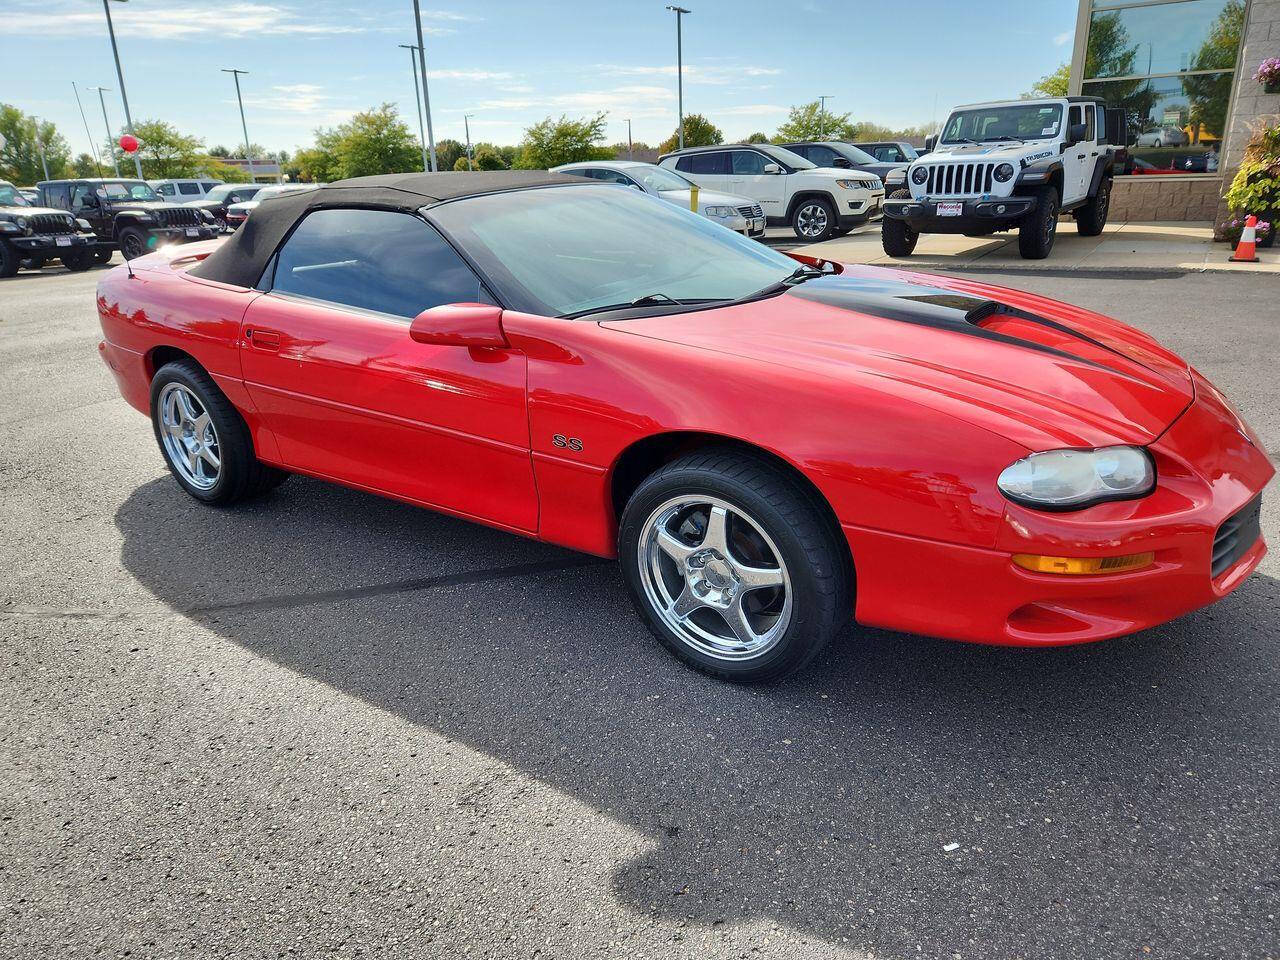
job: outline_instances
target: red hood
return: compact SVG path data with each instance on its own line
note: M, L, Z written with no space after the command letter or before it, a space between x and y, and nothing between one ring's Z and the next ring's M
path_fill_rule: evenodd
M1187 364L1143 333L1108 318L1044 298L981 283L867 267L847 267L843 274L813 279L782 295L731 307L606 323L612 329L814 373L816 393L833 381L858 383L981 425L1031 449L1152 442L1188 407L1195 394Z

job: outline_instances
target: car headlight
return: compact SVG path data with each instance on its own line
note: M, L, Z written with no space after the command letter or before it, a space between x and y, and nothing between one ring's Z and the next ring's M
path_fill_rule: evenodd
M736 212L732 206L716 205L708 205L703 207L703 212L705 216L716 218L725 218L733 216Z
M204 222L209 223L214 222L214 218L209 211L200 208L198 211L199 216Z
M866 182L861 180L847 179L840 179L836 181L837 185L843 189L847 190L866 189Z
M83 231L92 231L93 229L92 224L85 219L77 218L75 222L78 228Z
M928 177L928 173L926 167L918 166L911 171L911 178L912 182L918 185L923 185L926 181Z
M1002 493L1011 500L1037 509L1070 510L1112 500L1132 499L1150 494L1155 482L1155 468L1149 454L1139 447L1115 446L1088 450L1056 450L1032 454L1008 466L998 477L997 484Z
M995 168L993 175L995 180L1002 183L1008 181L1014 174L1014 169L1012 165L1007 163L1002 163Z
M14 219L0 219L0 232L14 234L24 232L23 227L19 227L19 221Z

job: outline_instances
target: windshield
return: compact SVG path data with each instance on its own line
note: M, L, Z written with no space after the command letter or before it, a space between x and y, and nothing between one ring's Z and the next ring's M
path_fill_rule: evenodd
M648 168L627 168L625 172L641 182L647 189L659 191L680 190L688 190L692 186L691 182L674 172L662 167L654 166Z
M781 163L796 169L811 169L817 166L803 157L784 148L766 144L752 144L753 148L757 149Z
M943 143L954 143L969 140L980 142L1008 139L1030 140L1057 136L1062 118L1062 106L1058 104L1028 104L972 109L953 113L947 122L942 139Z
M628 305L638 299L659 296L686 303L738 299L753 294L793 274L797 261L677 206L639 192L588 183L579 186L549 187L471 197L432 207L427 213L474 259L510 308L548 316L563 316L603 307ZM658 310L679 310L677 303L654 304Z
M149 185L141 181L114 181L99 183L94 191L100 196L104 196L112 200L124 200L157 201L161 199Z
M877 163L876 157L858 147L851 144L842 144L837 152L848 159L853 163L857 164L870 163Z
M12 184L4 183L0 183L0 206L31 206L30 202Z

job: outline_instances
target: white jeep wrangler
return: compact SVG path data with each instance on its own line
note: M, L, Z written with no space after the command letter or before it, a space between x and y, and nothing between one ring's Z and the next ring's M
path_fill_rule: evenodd
M1061 212L1072 212L1081 236L1100 235L1106 222L1111 190L1112 147L1107 145L1107 112L1102 100L1085 96L997 102L959 107L952 111L939 137L929 139L930 152L888 177L883 211L882 242L886 254L896 257L910 256L921 233L956 233L978 237L1018 227L1020 253L1024 259L1043 259L1050 254Z

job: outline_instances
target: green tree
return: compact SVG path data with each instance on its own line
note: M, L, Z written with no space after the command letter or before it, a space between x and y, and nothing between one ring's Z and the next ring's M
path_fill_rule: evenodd
M340 165L338 157L339 130L334 128L316 128L314 146L297 151L292 161L297 166L299 179L306 182L327 183L341 178Z
M1023 99L1030 99L1048 97L1065 97L1069 94L1070 72L1070 62L1064 62L1051 73L1040 78L1027 93L1023 94Z
M749 143L767 144L771 142L768 136L762 132L755 132L747 137L744 142Z
M134 124L134 134L140 143L137 155L141 162L144 177L157 179L191 177L200 174L208 164L208 155L200 138L184 134L168 121L149 119ZM122 174L126 167L132 167L132 158L126 155L121 158ZM103 153L112 145L109 141L104 148Z
M691 147L717 145L724 142L723 132L700 114L686 114L684 118L684 147ZM679 126L673 134L658 146L659 154L671 152L679 147Z
M508 168L499 150L491 144L485 143L479 143L473 149L473 166L481 170L500 170Z
M821 109L820 101L816 100L797 107L792 107L787 121L779 128L776 140L781 143L797 141L818 140L848 140L854 137L854 126L848 113L836 114Z
M420 146L408 128L399 118L395 107L387 102L377 108L357 114L337 129L336 153L339 172L342 178L413 171L421 166Z
M558 120L550 117L526 129L515 165L522 169L544 169L564 163L612 158L612 151L600 145L603 140L606 114L601 112L593 117L573 121L562 115Z
M41 155L41 143L50 178L64 177L69 167L70 151L66 142L51 122L38 120L9 104L0 104L0 133L6 142L0 153L0 177L20 185L32 184L45 178Z
M72 165L73 174L77 177L95 177L104 174L109 174L113 172L108 158L107 166L101 166L89 153L82 153L74 158Z
M447 138L436 142L437 169L444 171L456 169L457 159L462 158L464 162L461 169L466 169L465 160L465 145L455 139Z

